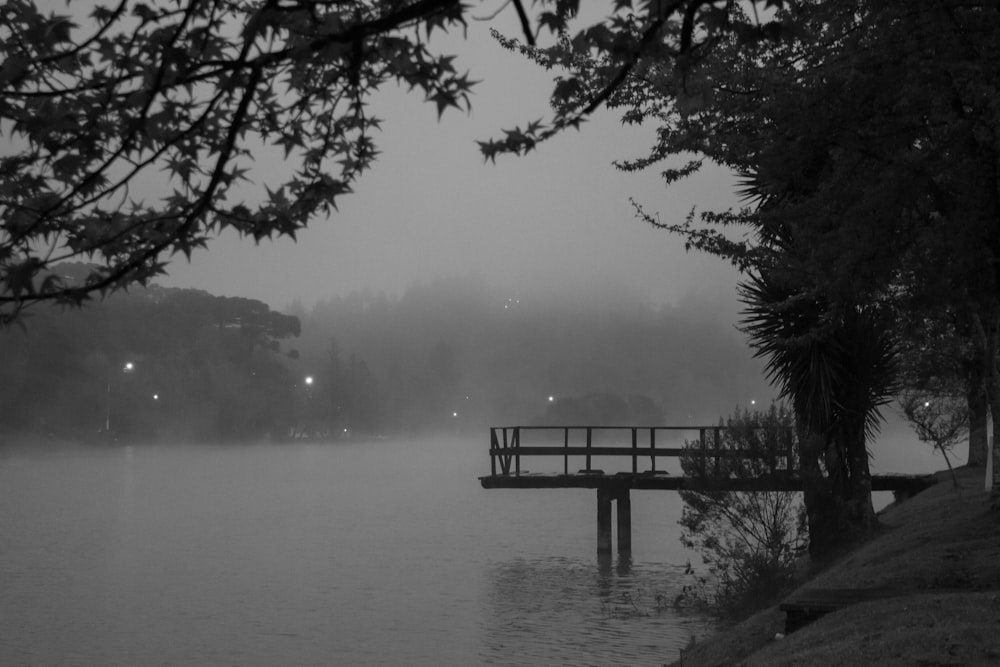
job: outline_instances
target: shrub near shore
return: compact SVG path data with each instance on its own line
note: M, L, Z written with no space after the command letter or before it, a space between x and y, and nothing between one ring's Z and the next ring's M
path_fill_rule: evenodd
M990 494L984 490L983 468L958 468L959 489L953 487L948 472L936 473L940 483L906 501L891 505L879 514L880 531L871 539L828 565L816 568L788 598L808 589L849 588L892 588L899 594L891 598L857 604L827 615L783 639L775 638L784 631L784 614L774 605L687 648L675 665L687 667L734 665L834 665L997 664L1000 660L1000 513L990 509Z
M697 550L708 572L697 574L689 567L694 582L686 586L679 602L691 604L723 620L730 621L742 619L789 590L793 586L798 553L805 549L807 534L804 512L799 493L790 491L746 492L712 490L680 492L684 507L680 523L682 529L681 540L687 548ZM772 405L768 411L738 410L721 424L712 448L739 453L735 456L723 457L708 471L698 441L684 443L690 454L681 459L684 475L692 477L708 475L710 479L758 479L784 475L798 467L794 418L787 408Z

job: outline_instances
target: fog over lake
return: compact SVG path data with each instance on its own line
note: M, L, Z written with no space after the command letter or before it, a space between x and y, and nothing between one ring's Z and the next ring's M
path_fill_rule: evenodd
M626 174L612 162L646 155L656 136L652 127L623 127L615 114L598 110L579 131L566 131L525 156L484 165L476 141L548 115L553 75L502 49L487 30L519 34L516 13L505 10L494 23L470 21L467 40L435 32L433 50L459 52L458 65L476 79L471 112L437 115L435 106L390 85L379 92L372 112L385 119L376 163L330 215L289 238L258 244L227 231L187 257L175 256L155 284L87 304L82 311L37 306L23 329L0 329L0 667L48 665L664 665L712 627L707 618L673 606L699 560L679 541L680 496L670 491L631 493L632 557L597 556L594 490L483 490L477 478L490 472L489 427L560 422L666 425L716 424L735 410L767 407L776 395L740 331L735 269L719 258L685 251L684 241L637 219L633 199L666 224L680 224L690 212L738 207L733 174L710 164L698 175L665 189L658 169ZM890 405L887 424L871 446L873 472L921 473L944 468L943 460L915 438ZM273 147L254 154L253 176L295 168ZM161 183L147 176L130 185L129 197L159 199ZM84 20L86 3L43 2ZM264 198L265 188L244 184L247 201Z
M686 581L683 571L689 557L677 540L678 496L669 492L633 493L633 560L596 558L593 490L483 491L476 477L489 471L486 438L460 437L345 444L303 442L236 446L186 445L72 445L7 443L0 448L0 524L3 535L0 664L9 665L277 665L663 664L707 625L699 617L678 615L670 605Z
M680 497L664 490L632 493L632 559L598 558L593 490L482 490L477 477L490 473L488 428L559 417L560 406L639 404L663 409L654 420L666 424L711 423L757 397L766 404L768 389L737 332L707 308L658 308L611 287L511 298L487 284L456 279L418 285L397 300L364 293L326 300L302 315L302 335L250 350L239 328L206 326L186 335L172 329L187 317L157 318L167 303L230 304L188 291L138 291L71 313L36 312L30 336L14 329L3 333L0 398L7 407L6 424L37 432L29 440L7 431L0 440L0 576L0 665L172 664L263 665L492 664L661 665L710 627L704 618L676 613L672 603L686 582L685 565L699 559L679 542ZM331 339L338 342L343 367L365 367L374 380L372 421L342 434L331 385ZM873 447L875 472L927 472L942 464L894 417ZM310 438L278 437L312 418ZM201 424L198 444L169 435ZM237 437L252 421L262 430L250 441ZM270 389L259 393L265 367ZM168 392L154 382L174 382Z

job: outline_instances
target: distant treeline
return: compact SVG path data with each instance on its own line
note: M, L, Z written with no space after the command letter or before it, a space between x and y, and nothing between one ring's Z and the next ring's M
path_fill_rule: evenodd
M217 297L201 291L154 287L117 294L79 309L33 308L24 320L24 328L0 329L0 432L32 433L70 437L159 437L179 439L249 438L287 433L297 418L294 360L282 352L282 341L300 334L300 320L270 310L264 303L250 299Z
M771 393L725 305L689 301L677 307L651 305L628 289L613 283L580 286L573 291L536 289L511 293L473 277L452 277L413 286L398 298L363 291L321 302L310 310L293 309L303 322L303 333L297 344L303 371L316 376L316 397L329 385L333 394L325 398L326 414L342 414L348 384L338 380L347 372L376 398L377 411L368 415L384 433L445 430L481 430L491 425L573 421L577 423L712 423L738 405L767 400Z
M155 287L116 294L78 310L33 309L24 329L0 330L0 433L34 433L73 437L116 437L200 440L305 437L358 437L435 432L478 432L494 424L563 423L686 423L712 421L720 414L767 391L739 333L705 310L650 306L621 288L592 289L585 294L507 294L479 280L454 278L415 286L400 297L358 293L323 301L309 311L295 305L282 315L257 300L216 296L197 290Z

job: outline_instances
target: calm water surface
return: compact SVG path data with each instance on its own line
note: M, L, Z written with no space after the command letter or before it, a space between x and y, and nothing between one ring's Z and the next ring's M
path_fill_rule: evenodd
M0 445L0 665L660 665L673 660L692 635L703 635L707 626L699 619L677 616L669 604L681 589L688 554L677 541L680 499L672 492L633 492L633 562L596 558L596 498L590 490L482 490L476 477L489 472L486 437L344 444L304 443L227 446Z

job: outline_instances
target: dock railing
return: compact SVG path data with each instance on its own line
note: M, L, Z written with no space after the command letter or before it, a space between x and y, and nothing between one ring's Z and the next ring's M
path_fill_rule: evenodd
M570 465L570 458L578 459L585 465L573 474L596 475L604 472L592 466L594 457L631 457L631 475L656 475L665 473L657 468L657 459L686 459L695 463L695 472L702 478L728 477L731 466L726 465L725 459L759 460L769 475L791 478L797 474L794 441L790 432L779 437L780 447L765 447L753 449L742 449L729 446L723 435L730 427L718 426L538 426L491 427L490 432L490 452L492 476L521 476L522 470L521 457L558 457L562 459L562 475L568 475L578 464ZM687 440L688 446L663 446L664 436L670 433L676 441L677 432L697 433L697 441ZM600 444L594 441L599 434ZM609 436L613 444L606 444Z

